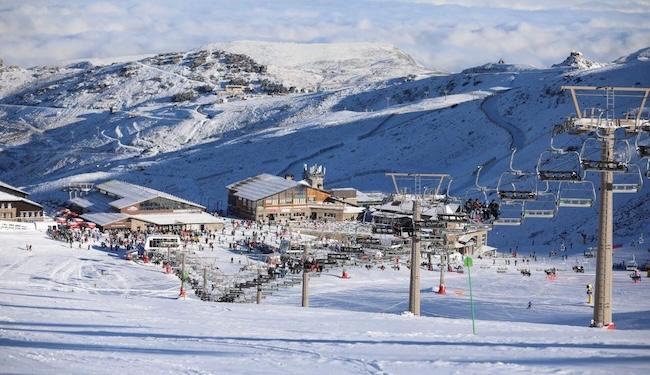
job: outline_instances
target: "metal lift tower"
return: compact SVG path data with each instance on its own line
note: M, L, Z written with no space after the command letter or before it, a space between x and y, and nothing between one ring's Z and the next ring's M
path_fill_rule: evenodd
M413 191L410 195L413 199L413 205L412 222L413 226L412 237L412 245L410 263L409 311L416 316L420 316L420 262L421 254L420 245L421 207L422 201L432 201L439 200L443 183L451 177L446 174L412 173L386 173L386 175L391 177L397 194L406 194L406 189L401 189L397 180L405 180L413 182Z
M626 163L621 163L614 158L615 130L622 129L628 134L637 134L642 131L647 131L650 126L650 122L642 117L649 94L650 88L595 86L562 86L561 90L569 90L575 109L575 115L568 118L566 123L567 127L582 133L594 134L601 142L601 151L600 160L581 160L582 165L585 170L601 173L600 210L599 214L597 263L596 268L595 299L593 323L595 327L606 327L612 324L612 278L613 205L613 188L614 173L625 171L627 167ZM615 110L615 97L637 97L641 99L640 105L635 113L628 113L621 117L617 117ZM581 110L578 100L578 96L600 96L605 98L607 108Z

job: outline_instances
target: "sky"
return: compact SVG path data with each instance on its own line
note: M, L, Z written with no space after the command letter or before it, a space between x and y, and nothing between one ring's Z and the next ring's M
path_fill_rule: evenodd
M0 57L8 64L31 66L93 57L98 58L188 50L208 43L244 40L306 42L378 42L391 44L410 54L421 64L429 68L452 72L504 58L506 62L544 67L561 61L573 50L581 51L589 58L599 61L610 61L650 45L650 0L339 0L195 0L189 1L167 0L84 1L74 0L1 0L0 5Z

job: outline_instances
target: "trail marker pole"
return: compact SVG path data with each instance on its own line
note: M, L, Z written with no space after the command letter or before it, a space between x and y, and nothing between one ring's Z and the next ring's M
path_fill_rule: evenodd
M181 276L180 274L181 281L181 285L179 295L179 297L185 298L186 296L186 292L184 288L185 276L185 253L181 253L181 265L182 263L181 270Z
M470 297L470 301L472 320L472 329L474 335L475 333L476 336L475 317L475 310L473 300L473 296L471 278L471 268L473 265L473 259L470 257L465 257L464 262L464 264L468 271L468 278Z
M207 295L207 267L204 267L203 272L203 291L204 295Z
M420 241L419 224L421 212L421 208L419 200L413 200L413 232L412 239L410 279L409 302L409 311L414 314L412 315L419 316L420 314Z
M258 270L257 286L256 297L256 303L259 304L261 303L262 297L261 277L261 270Z
M446 293L446 289L445 276L444 274L446 266L446 262L447 254L445 253L446 254L441 254L440 259L440 279L438 293L440 295L445 295Z
M306 243L304 246L303 259L303 267L302 290L302 307L309 308L309 293L308 289L309 279L308 269L305 265L308 257L308 251Z

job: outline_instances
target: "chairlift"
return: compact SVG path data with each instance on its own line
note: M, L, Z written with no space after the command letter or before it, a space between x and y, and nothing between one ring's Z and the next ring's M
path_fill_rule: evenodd
M640 167L635 164L629 164L627 172L617 173L614 176L614 180L612 184L612 189L613 193L636 193L640 191L643 185L643 178Z
M582 168L586 171L602 172L606 171L621 172L627 171L628 164L631 158L630 151L630 146L628 140L617 140L614 144L614 152L612 156L612 160L601 160L601 156L603 145L602 141L596 138L588 138L583 144L580 154L580 160Z
M548 181L546 181L546 189L542 192L538 192L537 199L534 201L526 202L524 205L524 218L536 218L549 219L554 217L557 211L557 196L552 192L550 190Z
M499 216L497 219L493 220L492 225L497 226L518 226L522 224L524 216L524 204L521 202L511 201L507 201L501 203L499 207Z
M536 181L535 176L531 174L519 174L511 172L504 172L500 177L497 186L497 190L500 200L504 201L531 201L537 199Z
M480 174L483 167L478 165L475 180L475 186L466 190L464 196L463 202L464 202L462 209L468 216L469 221L476 223L487 223L480 210L475 210L468 206L471 200L477 202L484 207L488 207L491 202L496 200L496 190L488 188L479 184ZM473 207L473 204L469 205Z
M483 166L478 166L477 168L475 182L474 184L475 186L466 190L464 196L464 201L466 202L471 199L473 200L477 200L482 203L486 204L490 201L495 190L486 187L479 184L480 174Z
M557 207L584 208L591 208L596 199L596 191L593 182L586 180L578 182L568 182L564 181L559 183Z
M537 172L538 178L542 181L578 181L582 180L581 166L580 159L580 154L576 151L558 151L552 148L552 149L541 153L537 165Z
M516 148L513 148L510 160L509 171L504 172L500 177L497 184L497 190L499 197L502 201L526 201L535 200L537 195L537 184L535 174L527 173L521 170L514 169L513 164L514 156L517 150Z
M573 143L582 138L580 137L575 137L581 135L585 132L579 131L573 127L566 128L565 126L556 126L553 130L551 135L550 142L550 150L557 153L575 152L580 150L582 143L580 140L579 143L574 144ZM556 143L556 137L566 132L570 136L567 140L573 144L566 144L559 146Z
M465 192L463 200L465 202L469 200L477 200L482 203L486 203L490 201L490 196L489 192L480 189L474 188L470 188L465 191Z
M444 206L443 205L444 213L438 213L437 216L438 221L445 222L465 222L469 219L467 213L463 212L464 201L460 197L452 196L450 192L453 179L454 178L450 178L447 187L445 194L445 198L443 202ZM454 212L449 212L448 208L449 208ZM456 205L458 209L454 208L454 205Z

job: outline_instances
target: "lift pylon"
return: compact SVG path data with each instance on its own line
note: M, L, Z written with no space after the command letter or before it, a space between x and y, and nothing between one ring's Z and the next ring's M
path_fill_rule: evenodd
M565 127L574 129L579 132L589 132L600 139L600 155L598 160L593 160L582 155L585 151L584 146L581 155L581 162L584 169L593 171L601 174L600 202L598 233L598 244L594 314L592 325L596 327L612 326L612 269L613 215L613 191L614 173L627 171L627 160L622 164L615 153L615 131L622 128L628 134L637 134L649 125L648 119L641 118L650 92L650 88L598 86L562 86L561 89L569 92L576 112L565 121ZM632 98L640 98L640 104L636 112L636 116L617 116L615 105L617 101L615 97ZM580 95L589 96L600 96L605 98L605 108L597 108L583 111L578 100Z

